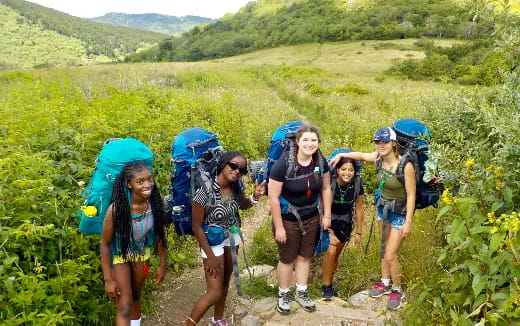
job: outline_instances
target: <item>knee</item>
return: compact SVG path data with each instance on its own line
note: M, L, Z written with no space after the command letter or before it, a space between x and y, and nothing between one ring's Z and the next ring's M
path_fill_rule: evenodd
M117 308L117 312L120 317L124 319L128 319L131 317L132 309L132 304L130 303L122 303L124 304L119 304Z
M391 265L397 263L398 263L398 257L396 253L390 253L386 252L385 255L384 259L386 263Z
M206 294L205 295L208 301L211 305L213 305L222 297L223 293L223 289L221 287L220 289L216 289L208 290Z

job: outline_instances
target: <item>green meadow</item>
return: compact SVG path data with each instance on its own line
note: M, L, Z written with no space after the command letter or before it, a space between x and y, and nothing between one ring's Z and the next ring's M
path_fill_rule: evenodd
M434 149L446 152L446 168L460 167L472 155L460 148L458 152L445 151L451 131L446 118L457 119L456 112L462 112L462 97L449 94L471 94L476 88L439 82L406 80L387 75L385 71L394 64L408 58L421 58L425 55L415 44L414 40L317 43L263 50L234 57L193 63L143 63L0 72L0 255L0 279L3 283L0 292L0 317L7 325L74 324L103 324L115 309L105 298L98 255L98 237L80 235L74 215L82 203L81 192L93 172L95 158L105 139L115 137L134 137L149 145L156 156L154 171L162 193L166 194L169 183L171 143L176 134L187 128L197 126L216 132L225 149L241 150L250 160L263 160L273 131L288 120L302 120L318 127L322 134L321 150L327 157L335 148L346 147L362 151L372 150L369 142L375 129L402 118L413 117L432 125ZM439 316L444 316L440 323L463 320L484 301L463 302L452 317L441 315L441 308L457 307L458 301L425 301L418 280L430 279L444 268L434 261L447 242L444 235L450 222L447 218L456 207L451 210L443 207L444 220L437 219L438 210L432 208L418 212L413 235L403 247L404 282L410 290L410 301L418 303L409 315L421 324L436 324ZM367 286L366 275L378 271L377 240L373 239L366 259L361 249L349 249L341 269L341 292L346 296ZM193 241L172 237L169 264L170 271L176 272L193 263ZM373 187L374 168L367 166L364 171L369 201ZM501 296L487 301L496 312L507 298ZM267 231L255 241L257 246L270 246ZM373 210L367 202L366 227L367 238ZM456 41L444 40L434 44L447 46ZM478 310L472 318L486 315L486 311ZM502 313L506 322L516 315ZM439 285L432 293L447 290ZM258 254L257 262L265 258ZM462 145L464 137L457 138Z

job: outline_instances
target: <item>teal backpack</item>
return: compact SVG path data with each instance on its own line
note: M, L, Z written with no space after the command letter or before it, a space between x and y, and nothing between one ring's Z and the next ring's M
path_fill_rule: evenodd
M84 205L78 212L80 219L79 230L85 234L102 234L103 223L107 210L112 200L113 184L116 177L127 163L134 161L143 161L151 170L153 163L153 153L146 145L136 139L130 138L120 139L119 137L106 140L96 160L96 166L92 178L82 194L85 199Z

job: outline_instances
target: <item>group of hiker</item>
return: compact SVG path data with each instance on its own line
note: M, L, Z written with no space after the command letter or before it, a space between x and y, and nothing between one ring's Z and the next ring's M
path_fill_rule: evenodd
M253 207L263 195L267 195L272 221L272 233L278 249L279 258L277 272L279 288L276 309L281 314L290 314L292 297L306 312L316 311L316 305L309 295L308 282L311 264L318 240L328 231L329 244L323 259L322 300L332 300L337 294L333 281L341 252L352 238L355 245L360 245L363 229L363 184L359 176L362 161L376 164L378 189L375 201L381 236L381 280L368 292L373 298L388 295L388 309L399 309L403 303L404 295L401 285L401 266L398 259L398 254L404 239L411 234L416 200L416 167L401 154L395 131L390 127L378 128L372 139L375 149L372 153L342 151L327 161L319 149L321 140L318 128L302 124L295 133L292 150L285 150L269 169L268 178L256 183L251 194L246 193L242 177L248 174L248 163L243 154L237 151L221 152L210 182L197 188L190 196L191 231L198 241L205 272L206 290L198 299L186 321L186 325L196 325L210 308L214 308L212 325L229 325L224 318L225 303L238 249L243 240L240 230L241 223L239 211ZM166 272L166 226L172 222L152 175L150 166L140 161L134 161L125 165L114 181L111 203L106 210L101 235L101 259L106 292L117 304L116 325L140 325L141 315L140 294L148 269L148 261L154 247L160 258L154 281L161 282ZM289 293L294 273L296 287L293 296Z

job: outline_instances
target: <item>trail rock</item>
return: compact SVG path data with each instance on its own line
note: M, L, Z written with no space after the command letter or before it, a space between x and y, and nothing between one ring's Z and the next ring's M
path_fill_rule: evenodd
M265 264L263 265L257 265L250 267L250 271L252 276L255 277L264 277L270 274L274 269L274 267L270 265ZM248 277L249 275L247 269L243 269L241 273L241 277Z
M241 325L244 326L259 326L261 325L261 321L259 317L251 315L248 315L241 320Z

